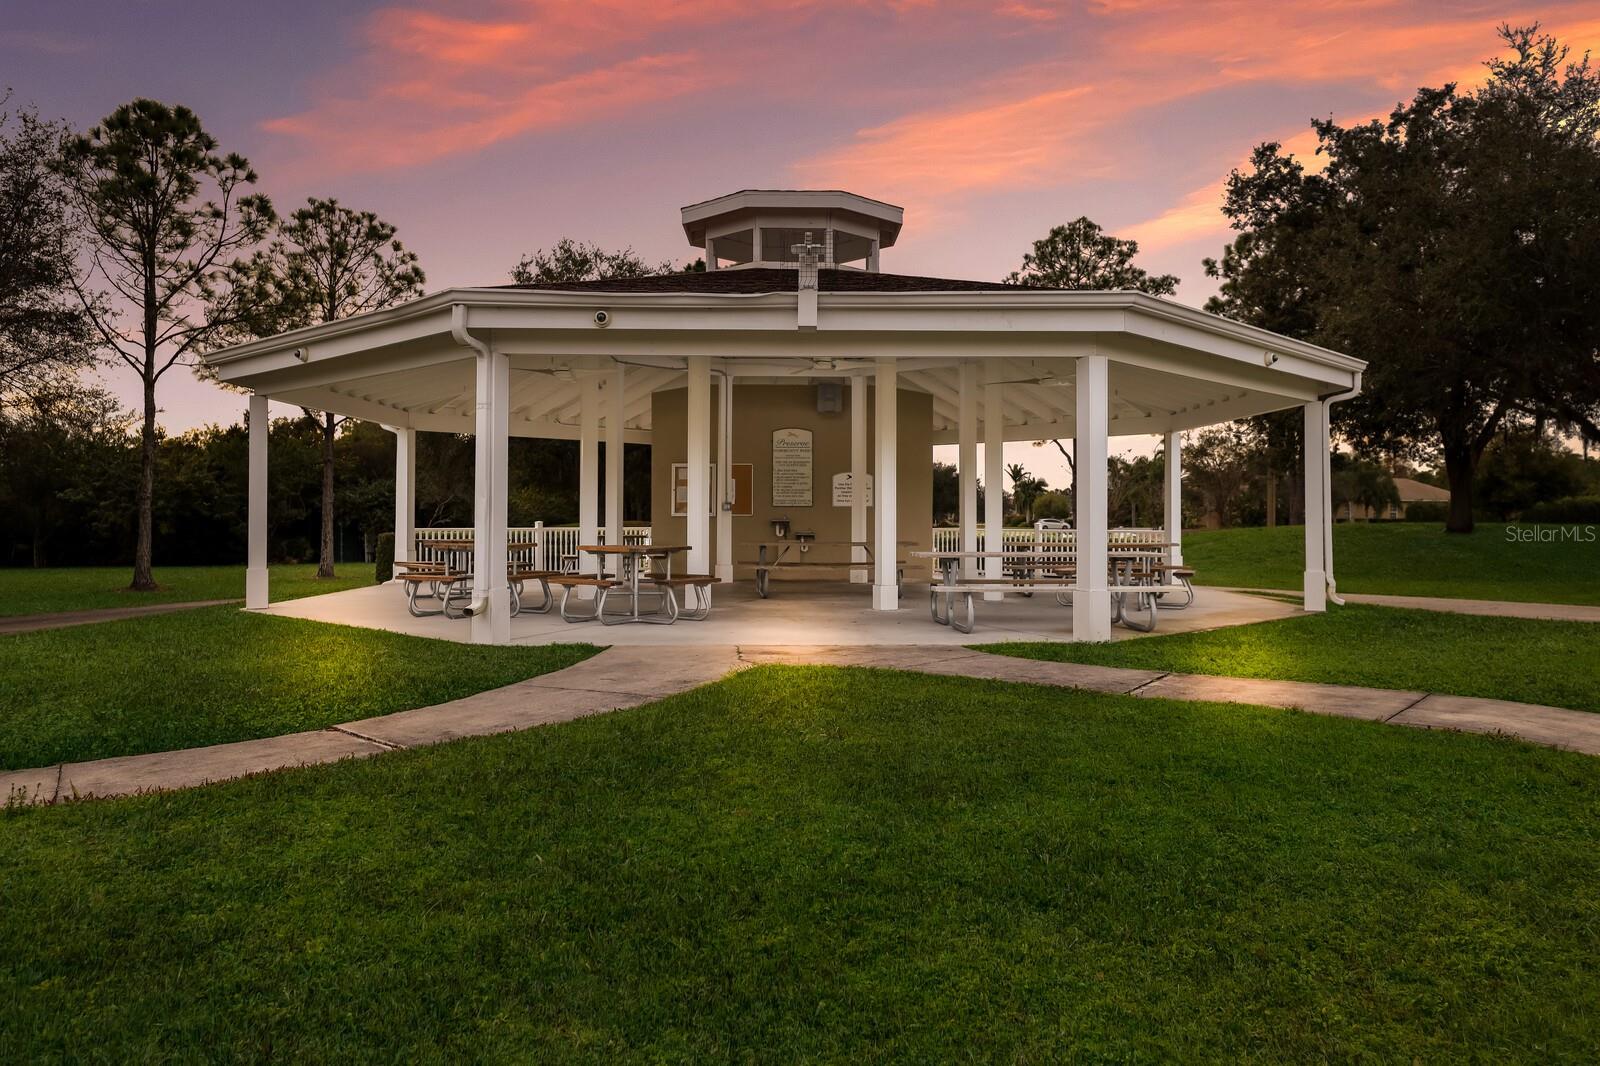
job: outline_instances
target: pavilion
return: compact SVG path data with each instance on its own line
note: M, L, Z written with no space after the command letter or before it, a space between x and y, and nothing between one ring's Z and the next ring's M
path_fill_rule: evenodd
M596 540L601 515L622 515L622 463L609 461L600 484L600 444L617 457L626 443L652 444L652 526L656 540L690 544L688 569L730 580L743 576L735 545L769 537L776 519L826 538L872 543L871 605L880 612L901 608L894 561L905 541L926 546L931 514L931 447L958 446L961 546L973 551L978 539L978 447L984 446L983 482L1000 486L1004 442L1074 438L1079 566L1071 606L1072 640L1106 640L1112 633L1106 571L1108 440L1145 433L1166 439L1165 530L1175 561L1181 561L1181 433L1223 421L1300 406L1306 424L1304 609L1321 611L1332 589L1329 483L1329 406L1358 392L1364 363L1348 356L1137 292L1056 290L883 273L879 258L901 235L902 209L844 191L742 191L682 208L684 236L705 255L705 272L548 285L453 288L383 310L239 345L207 356L222 381L250 391L247 609L267 606L267 401L271 399L381 423L396 435L396 545L403 555L414 540L416 432L475 435L473 642L507 643L511 633L509 592L495 575L507 552L507 441L511 435L578 440L580 539ZM982 524L1002 527L1002 493L987 492ZM999 578L998 559L987 559L983 573Z

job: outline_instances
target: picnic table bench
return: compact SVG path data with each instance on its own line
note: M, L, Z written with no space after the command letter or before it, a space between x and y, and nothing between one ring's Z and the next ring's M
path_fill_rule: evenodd
M1031 594L1053 591L1059 604L1068 605L1076 585L1076 551L1050 548L974 552L946 551L912 553L935 561L940 579L930 586L930 612L934 621L963 633L971 633L976 625L975 597L989 592ZM1185 594L1184 603L1169 605L1178 609L1193 603L1192 569L1155 562L1164 544L1112 545L1107 555L1114 622L1142 632L1153 631L1163 596ZM1000 559L1002 575L1001 579L963 577L958 570L963 560ZM956 616L954 599L961 598L965 617Z
M742 560L738 565L754 567L756 588L760 598L769 598L771 590L770 575L776 570L803 569L828 570L847 573L864 571L870 574L877 568L873 558L873 544L869 541L818 541L808 538L797 538L796 540L771 543L757 543L758 555L757 560ZM815 560L806 558L812 548L864 549L867 555L866 560ZM896 560L897 585L903 588L906 561ZM791 549L799 547L801 558L790 558ZM898 541L898 547L913 547L916 542Z

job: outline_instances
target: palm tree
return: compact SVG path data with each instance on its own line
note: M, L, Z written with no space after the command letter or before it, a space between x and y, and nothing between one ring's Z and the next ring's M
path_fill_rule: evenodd
M1047 490L1047 483L1042 479L1031 475L1021 463L1014 463L1007 466L1006 472L1013 485L1013 497L1016 507L1023 515L1027 523L1031 524L1033 520L1033 506L1038 497Z

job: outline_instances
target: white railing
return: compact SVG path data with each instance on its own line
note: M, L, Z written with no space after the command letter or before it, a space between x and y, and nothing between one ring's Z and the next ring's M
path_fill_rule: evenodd
M522 546L531 549L530 564L547 569L568 569L576 558L579 541L579 526L549 526L537 523L530 527L513 527L508 530L508 546L514 551ZM1073 529L1040 529L1021 527L1003 529L1001 538L1003 550L1043 543L1071 546L1076 542ZM415 558L421 560L443 558L438 550L429 548L430 542L473 539L473 527L431 527L417 529ZM1160 543L1166 541L1166 530L1153 528L1116 528L1109 531L1109 542L1116 544ZM961 547L959 527L932 527L931 544L934 551L960 551ZM651 544L651 527L647 525L624 526L624 544ZM978 551L987 551L984 526L977 527ZM598 536L602 543L609 543L605 526L600 526Z
M1075 542L1075 531L1071 529L1037 529L1030 527L1009 527L1002 530L1000 551L1043 543L1071 547ZM1166 530L1149 528L1116 528L1109 531L1109 542L1117 544L1163 543L1166 539ZM934 551L960 551L962 547L960 527L934 527L932 531L932 546ZM991 550L987 547L984 527L980 524L977 528L977 551Z
M579 526L546 526L542 522L529 527L512 527L508 529L508 547L515 553L522 548L530 553L526 561L539 568L557 570L573 568L579 542ZM442 553L429 545L442 541L474 539L474 527L428 527L416 529L415 559L425 561L442 558ZM651 527L647 525L624 525L623 544L651 544ZM609 543L606 527L600 526L597 534L601 543Z

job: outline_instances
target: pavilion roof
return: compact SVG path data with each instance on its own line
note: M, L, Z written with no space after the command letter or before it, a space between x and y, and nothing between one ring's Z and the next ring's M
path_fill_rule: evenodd
M794 293L798 287L798 270L778 268L735 268L721 270L575 282L500 285L494 288L542 291L626 293L692 293L754 295L772 293ZM872 272L849 269L820 269L817 275L819 292L895 293L900 292L961 292L1003 290L1024 290L1024 286L999 282L940 278Z

